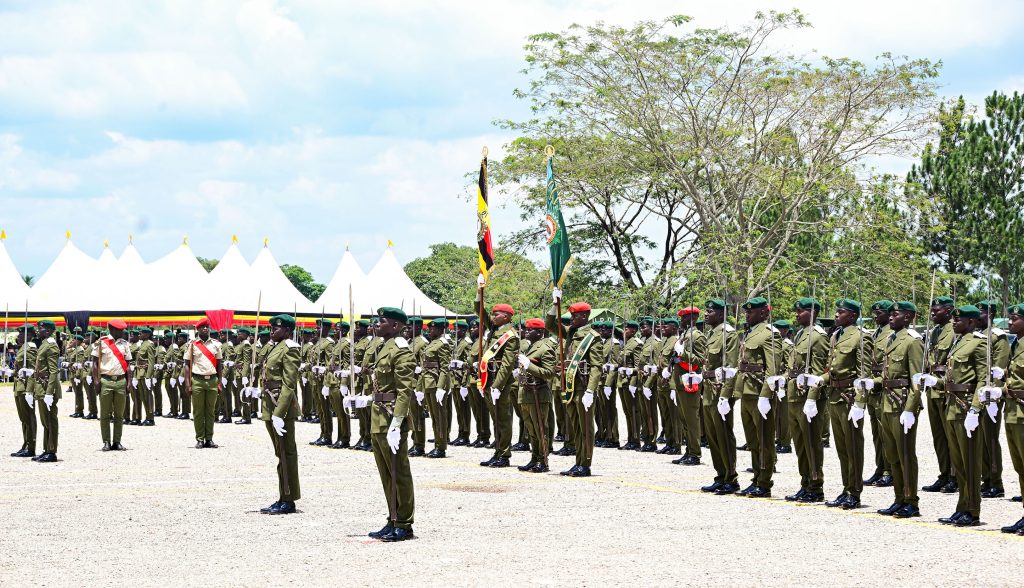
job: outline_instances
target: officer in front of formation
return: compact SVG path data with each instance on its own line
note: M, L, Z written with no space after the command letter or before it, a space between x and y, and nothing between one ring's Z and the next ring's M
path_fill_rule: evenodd
M480 384L477 388L483 395L484 403L488 406L495 428L494 455L479 465L486 467L502 468L510 465L513 418L513 406L517 383L512 373L515 368L520 346L518 331L511 323L515 312L512 306L505 304L495 304L490 314L483 312L479 318L484 331L489 332L484 345L485 351L480 364ZM482 295L483 275L478 277L477 301Z
M59 375L59 367L60 347L54 335L55 325L51 320L42 320L37 323L37 334L42 341L36 352L35 363L32 375L34 379L34 395L39 413L39 418L44 430L43 437L43 453L31 460L39 462L57 462L58 435L59 431L58 414L58 403L61 398L61 389Z
M300 346L293 338L295 319L289 315L278 315L270 318L271 331L270 336L274 343L267 354L260 378L262 385L261 396L263 409L260 418L264 421L278 460L277 470L279 485L279 500L260 511L265 514L284 515L296 512L295 501L301 497L295 436L295 423L300 413L297 391L299 382Z
M213 440L214 417L218 394L221 389L222 352L220 343L210 336L210 321L205 317L196 324L198 338L189 342L184 352L185 368L185 392L193 401L195 415L194 422L197 449L219 447Z
M128 382L133 376L130 364L132 357L129 343L124 337L127 325L123 320L115 319L108 322L109 335L100 338L97 345L92 349L92 382L100 401L100 420L103 451L121 451L126 449L121 443L125 405L128 389Z
M1010 349L1010 358L1003 391L1005 397L1004 420L1008 451L1019 481L1020 487L1024 489L1024 342L1024 303L1009 307L1009 330L1015 337ZM1015 523L1002 528L1003 533L1017 533L1024 536L1024 516Z
M36 354L38 347L34 341L36 330L34 326L27 324L19 328L17 340L18 348L15 358L16 377L14 381L13 389L17 411L21 424L23 444L19 450L11 454L12 457L28 457L35 458L37 426L35 411L35 399L33 395L33 382L31 375L35 365Z

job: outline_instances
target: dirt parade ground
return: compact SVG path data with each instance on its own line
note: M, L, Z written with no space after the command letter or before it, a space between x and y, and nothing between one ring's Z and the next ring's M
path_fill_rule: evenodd
M892 503L892 488L864 488L864 509L849 512L785 502L782 497L798 488L795 455L781 455L771 500L711 496L698 491L714 477L706 449L700 467L672 466L669 456L596 448L592 479L567 479L556 473L571 466L572 458L552 457L550 475L478 467L491 451L452 446L446 459L413 459L416 495L415 540L392 545L371 540L365 535L385 523L387 507L371 453L307 446L318 435L318 425L298 423L302 495L297 515L265 516L256 511L278 499L272 447L263 424L215 426L219 449L194 449L192 422L159 418L155 427L125 426L126 452L102 452L98 422L67 418L70 397L61 402L59 463L44 464L6 456L22 444L10 386L3 386L0 407L0 502L4 519L0 545L0 586L201 585L205 586L336 585L713 585L954 585L1019 586L1024 558L1024 537L1001 534L998 527L1017 521L1024 509L1009 499L1021 491L1008 457L1004 466L1006 498L983 501L980 527L959 530L934 522L954 510L956 495L921 493L922 518L899 521L873 512ZM937 470L924 417L918 443L922 484L931 483ZM835 450L826 448L825 486L828 499L840 492ZM750 453L739 452L740 479L745 482ZM513 454L514 466L528 461L528 453Z

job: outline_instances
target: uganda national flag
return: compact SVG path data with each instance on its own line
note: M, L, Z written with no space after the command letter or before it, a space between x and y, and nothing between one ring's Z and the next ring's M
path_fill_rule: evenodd
M489 276L489 272L494 263L494 259L488 203L487 176L487 160L486 156L482 158L478 181L478 243L480 272L486 281Z
M560 206L560 202L554 179L552 160L550 156L547 161L547 181L546 214L545 220L551 263L551 271L552 281L555 286L561 288L566 276L566 271L572 260L568 236Z

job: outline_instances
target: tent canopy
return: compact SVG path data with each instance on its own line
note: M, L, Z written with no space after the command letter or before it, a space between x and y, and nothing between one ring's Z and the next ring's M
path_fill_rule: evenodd
M13 309L23 309L30 292L22 277L7 252L4 242L6 237L5 233L0 232L0 304L14 312Z

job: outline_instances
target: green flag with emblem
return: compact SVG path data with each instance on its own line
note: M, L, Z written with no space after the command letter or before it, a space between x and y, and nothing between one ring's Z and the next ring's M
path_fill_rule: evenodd
M551 272L552 282L560 289L566 277L567 270L572 260L568 236L560 206L559 196L555 183L552 160L553 148L548 147L547 170L546 222L547 236L551 261Z

